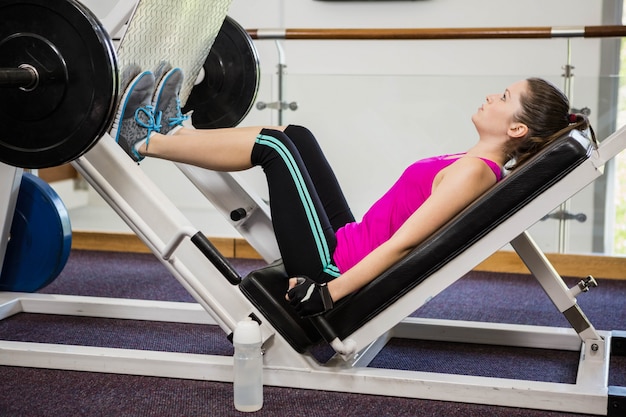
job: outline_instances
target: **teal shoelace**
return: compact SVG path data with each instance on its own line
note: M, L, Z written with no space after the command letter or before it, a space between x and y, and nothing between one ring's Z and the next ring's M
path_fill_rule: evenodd
M176 99L177 108L177 112L176 116L169 118L169 126L175 126L182 125L184 121L185 121L190 117L187 115L183 115L181 110L180 99Z
M147 129L146 145L146 149L148 148L150 139L151 133L156 132L160 132L161 128L161 112L155 115L155 108L151 105L146 105L146 106L138 108L135 113L135 120L138 125L146 129ZM134 148L133 150L138 158L142 159L143 158Z

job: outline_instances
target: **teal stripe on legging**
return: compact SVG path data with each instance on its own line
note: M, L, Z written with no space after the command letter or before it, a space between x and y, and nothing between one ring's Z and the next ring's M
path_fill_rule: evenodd
M258 144L270 147L276 151L283 160L290 173L296 187L300 199L308 220L311 231L315 240L321 263L324 267L324 272L335 276L339 276L339 270L333 265L329 247L324 235L319 218L315 210L311 196L307 188L301 173L290 151L285 147L283 143L273 137L265 135L259 135L256 140Z

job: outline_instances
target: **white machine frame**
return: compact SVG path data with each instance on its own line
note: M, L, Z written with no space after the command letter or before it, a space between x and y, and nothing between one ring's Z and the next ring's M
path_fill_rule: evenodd
M589 327L578 334L574 329L535 326L412 318L406 317L506 244L510 242L562 313L576 305L576 289L569 289L525 231L543 216L601 175L605 163L626 147L626 127L605 140L589 159L549 189L350 336L350 352L344 352L323 365L310 354L296 352L234 285L230 284L213 265L189 240L198 230L106 133L88 153L71 163L142 240L198 303L186 303L42 294L0 293L0 320L19 313L33 313L218 325L228 336L238 321L252 314L260 318L264 344L264 384L273 386L382 395L563 411L603 415L607 413L608 367L612 334ZM399 370L368 368L368 364L391 337L580 351L578 376L575 384L556 383ZM46 368L233 382L232 358L224 356L8 341L0 341L0 365ZM269 263L279 257L267 205L234 176L179 164L179 168L228 219L231 210L242 207L248 212L246 217L232 224ZM22 169L0 164L0 207L1 233L0 262L4 253Z
M510 242L537 278L561 312L575 304L575 291L565 288L561 279L525 231L545 214L602 174L603 164L626 147L626 127L602 142L599 150L580 166L378 316L350 336L358 353L346 361L339 355L326 364L320 364L309 354L298 354L265 319L262 325L265 350L264 361L264 381L267 385L453 401L598 414L606 414L609 350L612 334L591 329L579 336L574 329L490 323L460 322L406 317L431 297L446 288L495 251ZM11 293L0 293L0 318L5 318L21 312L193 323L219 326L230 335L237 321L253 313L263 317L234 286L227 281L195 246L185 239L198 231L106 134L92 150L72 163L129 225L199 303L183 303L54 295ZM370 368L365 367L391 337L409 338L581 351L577 383L568 384ZM232 382L232 357L22 342L1 341L0 346L0 364L7 365L211 380ZM237 224L243 235L265 230L269 217L259 215ZM246 194L245 186L234 188L247 203L258 200ZM233 189L226 187L212 196L223 202L221 191L232 196ZM209 187L214 172L200 170L205 176L203 183ZM251 210L266 213L261 206ZM255 247L265 243L256 238ZM20 170L4 165L3 170ZM215 183L223 182L221 173Z

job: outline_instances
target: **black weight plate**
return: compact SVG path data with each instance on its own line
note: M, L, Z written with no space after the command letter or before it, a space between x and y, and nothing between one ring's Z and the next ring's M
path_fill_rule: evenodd
M216 38L209 54L203 66L205 73L203 81L194 87L183 109L184 114L192 110L192 124L197 128L217 128L232 127L238 125L249 112L254 102L258 89L260 71L257 53L252 40L246 31L236 22L231 18L227 16Z
M4 262L0 276L0 291L34 292L44 287L53 281L63 269L69 256L72 238L70 220L65 206L57 194L46 182L31 174L25 173L22 178L10 232L10 239L7 246Z
M30 168L41 168L55 166L71 161L88 151L108 129L113 119L118 97L118 74L117 61L111 40L99 21L90 11L75 0L0 0L0 68L14 68L24 64L31 65L39 70L42 76L38 86L31 91L10 87L0 89L0 161L15 166Z

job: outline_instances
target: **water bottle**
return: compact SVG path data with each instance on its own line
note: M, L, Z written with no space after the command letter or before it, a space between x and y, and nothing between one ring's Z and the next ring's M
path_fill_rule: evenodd
M262 342L260 328L258 323L250 318L245 320L238 322L233 336L234 352L234 405L237 410L243 412L254 412L260 410L263 404L263 382L262 377L263 367L261 346Z

